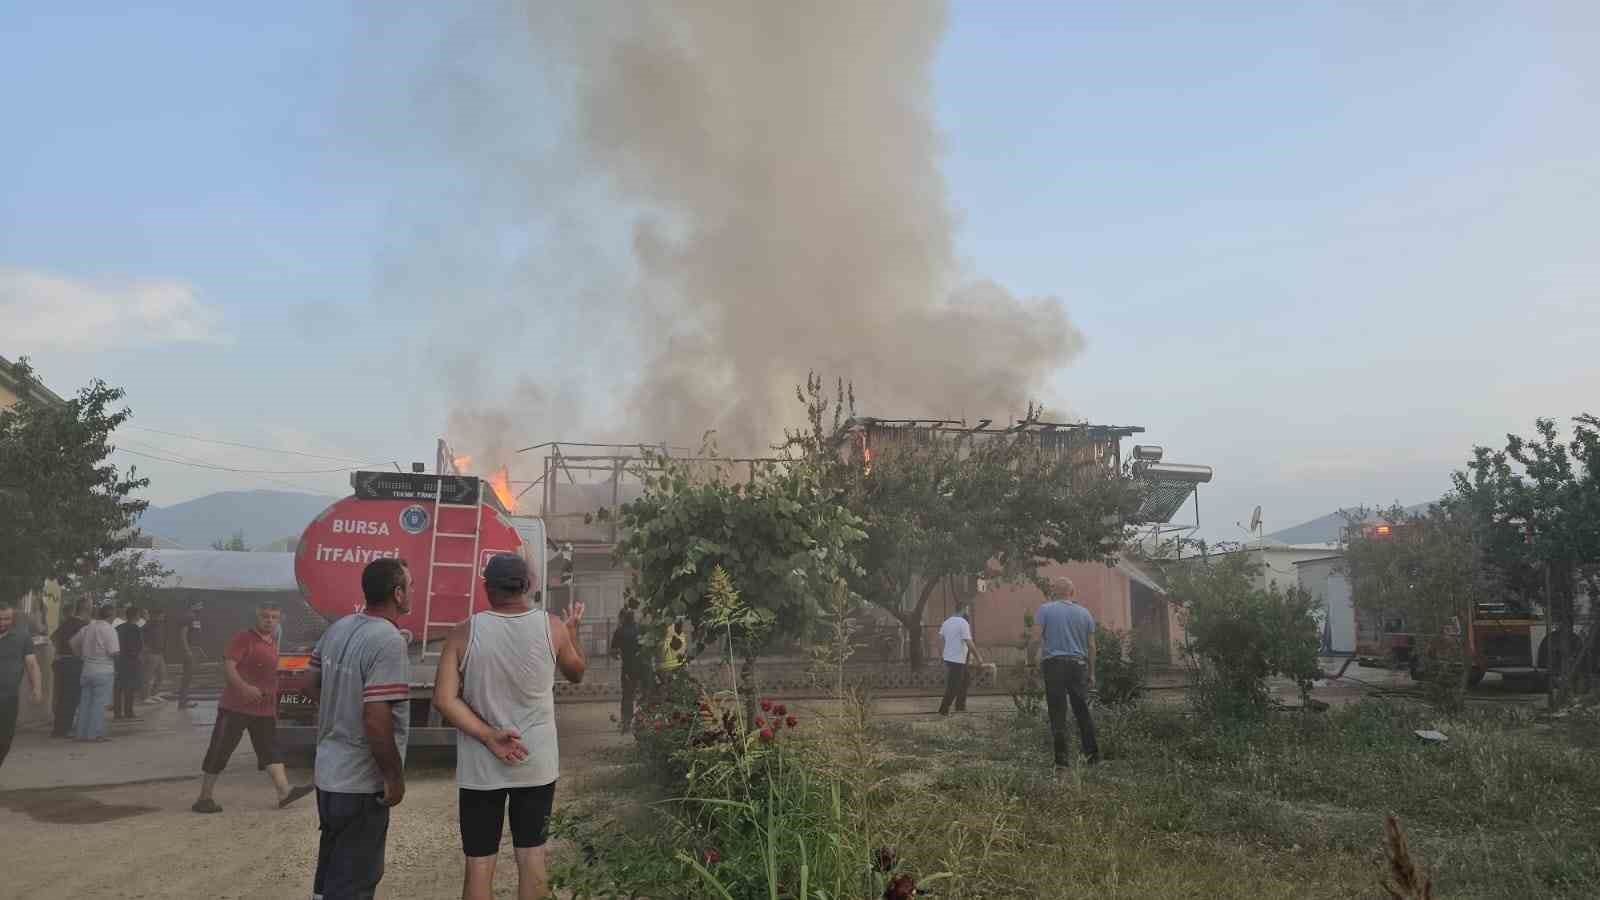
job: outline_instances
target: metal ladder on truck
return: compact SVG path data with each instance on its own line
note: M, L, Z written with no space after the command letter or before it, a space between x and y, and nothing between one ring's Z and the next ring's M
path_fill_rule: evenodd
M444 503L444 475L439 475L436 484L421 637L421 663L436 662L442 654L443 640L453 628L472 615L475 592L483 507L481 494L474 492L474 504ZM458 602L461 610L460 618L435 618L435 597ZM470 510L470 531L446 530L446 518L451 519L451 529L459 529L462 516L446 510ZM469 547L470 551L463 559L456 549ZM444 561L440 559L441 540L446 551ZM465 589L457 589L457 584L464 581ZM436 649L429 640L439 642ZM446 589L440 591L441 579ZM471 476L448 476L459 478Z

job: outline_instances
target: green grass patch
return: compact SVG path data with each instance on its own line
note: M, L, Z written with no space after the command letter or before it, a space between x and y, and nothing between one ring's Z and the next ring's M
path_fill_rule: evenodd
M838 842L866 866L878 847L892 849L898 871L937 879L925 887L940 898L1382 898L1384 816L1399 815L1417 859L1433 877L1439 898L1600 897L1600 755L1580 730L1539 725L1515 710L1469 710L1446 719L1422 706L1371 701L1319 713L1277 713L1249 724L1218 725L1175 705L1096 710L1103 764L1055 772L1046 723L1008 715L873 720L846 754L842 738L820 727L797 744L795 776L812 785L806 802L785 801L793 822L759 820L749 833L783 832L784 847ZM672 794L653 780L658 773L636 762L623 766L586 815L611 821L593 840L627 842L635 878L684 885L682 851L704 854L708 832L690 822L674 804L640 805ZM752 856L724 831L719 838L721 881L753 897L762 878L729 867ZM831 831L825 784L848 784L858 800L848 833ZM1414 736L1416 729L1439 729L1451 740L1433 745ZM690 884L659 896L697 896L703 885Z
M900 850L916 868L952 872L939 893L949 897L1371 897L1384 866L1382 818L1397 814L1442 897L1600 897L1600 754L1564 735L1536 729L1526 717L1473 710L1445 720L1420 707L1368 701L1322 714L1280 714L1250 725L1216 726L1173 706L1096 712L1105 764L1052 774L1047 726L1006 716L909 728L903 722L883 736L899 755L920 737L921 755L896 757L895 778L915 790L892 792L885 819L918 824L899 833ZM1445 744L1427 744L1412 732L1435 727L1452 738Z

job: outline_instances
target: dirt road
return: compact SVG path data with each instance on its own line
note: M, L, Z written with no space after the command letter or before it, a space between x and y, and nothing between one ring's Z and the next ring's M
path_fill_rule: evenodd
M309 897L315 861L318 823L312 798L281 812L245 741L216 788L223 814L202 816L189 811L214 710L202 707L191 715L166 707L144 709L145 721L113 731L114 741L100 746L53 741L38 733L23 734L0 776L0 830L8 863L4 896L51 898L216 898L262 900ZM408 761L408 792L391 821L386 872L378 898L445 898L459 896L461 869L453 769L447 755L412 753ZM610 720L614 703L561 704L557 707L563 772L556 803L570 802L615 768L615 755L603 751L628 744ZM937 698L887 698L878 704L879 716L926 717L937 705ZM507 839L496 896L514 896L514 871ZM973 697L972 711L1010 708L1006 696ZM292 783L310 779L307 768L291 768Z
M0 828L6 861L4 896L48 898L214 898L274 900L309 897L317 842L317 820L313 797L281 812L245 741L217 786L217 799L225 811L214 816L191 813L198 773L120 785L0 790ZM387 868L378 898L448 898L460 895L461 864L453 771L447 756L414 754L408 762L408 790L403 804L395 810L388 843ZM169 709L146 713L152 731L137 735L129 731L109 744L89 746L52 741L40 735L23 735L18 770L9 761L0 775L4 787L44 777L49 766L79 780L98 781L97 771L124 778L141 762L157 774L173 765L198 766L210 730L202 724L175 722L177 712ZM558 707L563 763L557 805L606 773L609 765L596 752L624 743L609 721L610 705L582 704ZM514 896L515 872L507 839L496 896ZM308 769L290 769L293 783L310 779Z
M222 814L202 816L189 811L214 710L181 713L168 707L144 710L145 721L114 732L113 743L92 746L52 740L38 733L24 734L0 775L0 829L7 861L4 896L48 898L215 898L261 900L308 897L315 864L317 819L312 798L281 812L245 741L216 788ZM447 755L413 753L408 760L408 794L392 818L385 875L378 898L446 898L459 896L461 867L453 769ZM559 704L557 709L563 772L556 803L570 802L617 767L607 749L628 745L610 720L614 703ZM937 698L888 698L878 705L879 715L925 717L937 706ZM514 866L506 839L496 896L514 896ZM1009 698L973 697L971 710L1010 708ZM310 779L307 768L291 768L292 783Z

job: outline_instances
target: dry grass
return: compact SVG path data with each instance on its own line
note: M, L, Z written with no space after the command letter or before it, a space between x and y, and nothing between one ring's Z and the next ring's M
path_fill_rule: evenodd
M1046 726L1008 716L878 721L867 708L847 703L836 718L813 722L818 771L868 799L853 839L892 849L907 871L944 874L929 890L944 900L1020 898L1516 898L1600 896L1600 753L1581 735L1537 727L1524 714L1471 712L1442 720L1420 707L1370 702L1318 715L1286 716L1252 726L1217 728L1172 707L1097 712L1106 763L1056 776L1051 769ZM647 798L652 788L624 773L612 800ZM1452 740L1440 746L1416 740L1413 728L1442 729ZM660 827L647 814L632 818L631 831Z
M1600 856L1592 823L1600 807L1600 754L1558 736L1536 732L1528 722L1478 714L1439 723L1415 708L1374 704L1319 716L1282 719L1252 728L1214 730L1174 710L1144 709L1098 716L1107 763L1057 779L1050 773L1045 727L1003 718L888 726L877 730L900 790L883 809L886 837L917 870L954 873L939 889L942 897L1382 897L1386 877L1416 897L1427 881L1411 855L1428 860L1433 890L1441 897L1587 897L1600 895ZM1383 825L1392 814L1406 815L1412 838L1404 844L1405 878L1391 866L1394 846ZM1447 746L1426 745L1411 736L1412 728L1437 726L1453 737Z

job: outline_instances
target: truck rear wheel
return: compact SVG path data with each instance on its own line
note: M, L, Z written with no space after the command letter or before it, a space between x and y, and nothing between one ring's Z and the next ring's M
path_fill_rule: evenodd
M1482 681L1486 673L1484 669L1475 667L1470 670L1467 679L1467 683L1468 687L1477 687Z
M1536 656L1535 667L1548 671L1558 671L1563 670L1582 653L1582 643L1568 633L1559 631L1546 636L1539 646Z

